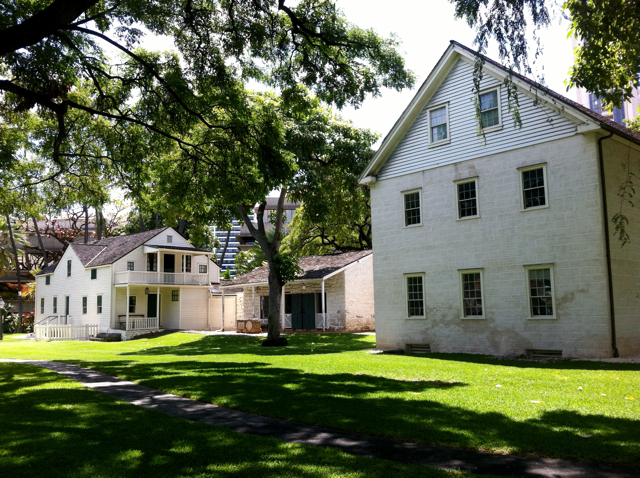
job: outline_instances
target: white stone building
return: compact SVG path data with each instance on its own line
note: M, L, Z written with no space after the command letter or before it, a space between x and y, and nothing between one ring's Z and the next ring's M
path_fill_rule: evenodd
M296 280L285 285L281 311L282 330L325 330L350 332L371 331L375 330L375 322L373 296L373 282L372 255L370 250L338 254L302 257L297 261L303 272ZM268 266L262 266L253 271L226 282L222 290L242 289L242 310L238 309L238 315L244 318L237 320L238 331L258 332L260 323L265 326L268 315L268 276L269 270ZM325 303L320 300L324 291Z
M98 325L98 332L120 332L124 339L144 333L165 329L211 329L210 284L219 282L219 266L209 259L212 253L196 248L172 228L167 227L130 235L110 237L85 244L71 244L64 253L60 261L42 270L36 277L36 307L35 324Z
M508 72L496 62L486 59L479 97L480 115L477 119L472 84L475 52L453 41L382 144L360 180L370 186L375 253L374 272L377 344L381 348L413 348L441 352L558 354L575 357L605 357L640 353L640 223L635 212L618 196L619 188L632 174L640 174L640 135L635 133L523 77L515 75L522 127L515 126L504 81ZM619 211L628 213L630 242L623 247L610 220Z

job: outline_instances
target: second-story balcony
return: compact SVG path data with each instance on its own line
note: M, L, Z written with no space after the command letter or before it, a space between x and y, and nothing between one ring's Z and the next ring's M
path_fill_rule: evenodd
M119 272L115 274L115 284L137 284L144 285L148 284L159 285L209 285L209 278L208 274L181 273L157 272L126 271L124 272Z

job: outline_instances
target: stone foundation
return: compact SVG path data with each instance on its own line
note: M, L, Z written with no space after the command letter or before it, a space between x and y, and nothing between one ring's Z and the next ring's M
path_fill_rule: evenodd
M242 319L237 321L236 332L240 333L244 333L255 334L261 333L261 328L260 319Z

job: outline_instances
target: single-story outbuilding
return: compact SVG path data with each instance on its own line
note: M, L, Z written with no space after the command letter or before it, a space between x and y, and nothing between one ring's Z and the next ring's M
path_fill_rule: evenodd
M373 258L371 250L337 254L309 256L298 259L298 264L303 272L294 281L284 285L284 299L281 305L281 319L282 329L303 330L325 330L354 332L375 330L375 322L373 288ZM239 288L243 290L242 311L238 312L237 330L245 332L260 332L260 324L265 325L267 320L269 307L268 266L262 266L246 274L237 277L221 287L222 291ZM324 305L321 298L324 294Z

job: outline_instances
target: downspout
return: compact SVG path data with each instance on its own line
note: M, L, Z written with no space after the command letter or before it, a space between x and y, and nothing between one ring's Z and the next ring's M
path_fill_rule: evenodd
M603 156L602 141L613 137L613 132L607 136L599 137L598 142L599 164L602 195L605 241L608 282L609 303L610 311L611 342L613 357L619 357L619 352L617 347L615 319L615 311L612 276L612 269L610 249L609 220L607 205L604 161Z

